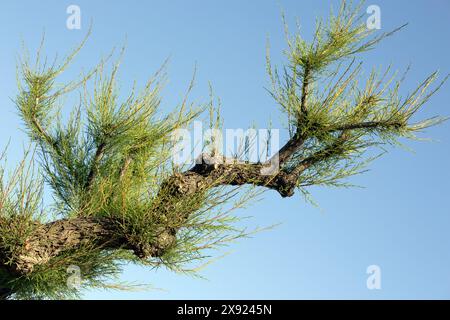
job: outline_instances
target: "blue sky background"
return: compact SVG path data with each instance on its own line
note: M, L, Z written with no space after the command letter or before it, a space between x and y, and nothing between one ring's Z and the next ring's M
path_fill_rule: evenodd
M322 208L311 207L299 195L283 200L274 192L267 192L264 200L236 213L254 216L252 223L262 226L282 222L277 228L230 245L231 254L207 267L202 273L206 281L162 270L154 271L128 266L121 280L150 283L163 290L140 292L120 292L88 291L84 297L91 299L245 299L335 299L450 298L450 214L449 203L450 123L428 130L426 136L433 138L434 142L409 142L415 153L395 149L372 165L369 172L350 181L367 187L363 189L313 189L313 195ZM68 79L93 66L115 46L120 46L127 37L127 50L119 78L125 93L136 79L141 85L170 55L169 82L164 91L163 110L171 110L182 98L196 62L198 71L193 100L204 103L208 98L208 80L212 83L216 93L222 99L225 128L245 128L254 123L265 128L271 118L275 128L282 128L282 118L275 104L264 89L269 85L265 72L265 39L270 38L273 63L283 63L282 51L285 47L279 8L284 9L291 25L299 18L304 36L312 35L315 17L328 15L331 2L314 0L216 1L55 1L41 1L2 1L0 8L0 33L2 41L0 53L0 145L4 146L12 138L8 156L11 164L19 159L27 139L11 98L15 97L15 56L20 52L21 38L33 51L39 43L42 31L46 30L46 52L51 58L56 53L65 54L82 39L92 17L94 33L64 78ZM433 70L440 69L443 74L450 72L450 2L446 0L414 1L375 1L366 3L380 5L383 32L409 21L406 29L381 43L377 49L364 55L366 71L373 66L386 66L391 63L402 70L411 62L412 69L401 93L406 94ZM450 115L450 88L448 83L426 106L420 116ZM71 4L79 4L82 14L82 30L66 29L66 7ZM366 289L366 268L373 264L379 265L382 273L382 290Z

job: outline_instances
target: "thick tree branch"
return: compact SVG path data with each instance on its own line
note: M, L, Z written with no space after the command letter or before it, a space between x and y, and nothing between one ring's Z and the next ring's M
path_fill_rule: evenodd
M242 163L230 159L217 157L212 158L202 154L202 162L197 164L189 170L181 173L176 173L161 184L160 191L156 197L152 211L159 216L168 216L175 210L169 205L221 185L238 186L248 184L263 187L277 191L282 197L288 197L293 195L298 179L302 172L312 165L328 158L347 140L349 131L354 129L377 126L376 122L367 122L357 125L341 127L342 132L335 142L299 162L296 167L288 172L283 167L289 160L303 145L305 138L298 133L294 136L279 150L278 157L279 170L274 170L272 174L266 174L265 169L272 163ZM126 249L131 250L140 258L156 257L160 256L175 243L178 230L173 227L169 227L170 223L160 226L154 239L151 243L137 244L128 239L126 233L119 228L120 222L108 217L79 217L70 219L64 219L46 224L35 223L36 227L22 248L11 256L0 258L2 264L7 266L9 271L18 275L24 275L32 272L35 266L45 264L65 251L76 249L85 244L93 245L102 249ZM92 168L87 182L93 183L98 163L104 155L106 144L100 144L93 159ZM178 219L185 220L199 208L194 207L179 215ZM126 158L119 174L124 175L132 159Z
M7 265L10 272L19 276L32 272L35 266L45 264L65 251L76 249L85 244L93 245L102 249L130 249L140 258L156 257L161 255L174 243L177 230L163 225L159 228L153 243L137 244L131 242L119 227L120 222L110 218L77 217L70 219L62 219L46 224L35 223L34 230L20 250L11 256L5 257L0 261L3 265ZM220 185L238 185L251 184L275 190L283 197L292 196L298 177L279 169L274 175L264 175L264 169L268 164L232 163L226 159L224 163L204 162L183 173L177 173L165 180L161 185L161 190L154 202L155 206L151 209L160 216L169 215L173 209L170 204ZM189 212L183 212L179 218L185 220L197 209L191 208ZM283 148L293 153L295 148ZM288 145L294 145L300 143L292 141ZM97 151L97 155L102 153Z
M33 271L35 266L45 264L65 251L77 249L81 246L86 245L94 246L100 249L126 249L133 250L138 257L159 256L167 247L170 241L166 238L172 237L162 230L152 243L141 245L130 242L121 230L119 225L120 221L112 218L104 217L95 218L91 217L78 217L76 218L59 220L45 224L41 224L35 221L35 228L22 247L16 252L11 253L10 256L0 255L0 263L7 268L9 272L18 276L27 274Z

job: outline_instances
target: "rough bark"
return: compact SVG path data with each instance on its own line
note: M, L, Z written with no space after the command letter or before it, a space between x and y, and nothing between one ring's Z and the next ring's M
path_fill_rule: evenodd
M166 248L170 244L171 236L165 230L161 230L153 243L142 245L137 245L128 241L119 228L119 224L114 219L106 217L101 218L83 217L59 220L46 224L41 224L37 223L32 234L28 238L21 250L15 253L13 259L6 265L6 261L11 257L5 256L1 262L12 273L19 276L32 272L35 266L47 263L50 259L55 257L65 251L75 249L85 244L92 245L102 249L127 249L132 250L138 256L144 258L150 256L159 256Z

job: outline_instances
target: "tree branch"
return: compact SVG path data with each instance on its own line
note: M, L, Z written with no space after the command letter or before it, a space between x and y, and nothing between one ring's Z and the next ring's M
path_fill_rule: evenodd
M387 128L389 127L396 128L400 127L405 124L395 121L391 122L387 121L368 121L364 122L350 124L347 124L336 126L331 127L328 131L329 132L346 130L365 129Z
M98 165L102 158L103 158L106 147L106 143L105 142L101 142L98 146L92 162L91 164L89 173L86 181L85 188L88 189L91 187L96 177L98 170Z
M330 145L299 162L293 170L286 171L283 167L290 159L303 145L305 138L298 132L278 151L279 170L274 170L272 174L265 174L265 169L272 163L242 163L235 160L217 156L213 158L203 154L201 162L185 172L173 174L161 184L160 190L155 199L152 210L157 216L168 215L175 210L170 203L176 203L184 199L218 186L228 185L233 186L239 186L248 184L267 188L276 191L283 197L293 196L300 174L309 167L332 156L349 137L349 131L360 128L377 128L381 122L364 122L358 124L336 127L332 130L342 130L340 136ZM8 260L8 270L14 274L25 275L31 272L35 266L47 263L53 258L65 251L75 249L85 244L90 244L102 249L126 249L131 250L140 258L156 257L160 256L175 243L178 230L169 223L160 226L156 235L151 243L133 243L119 226L121 221L106 217L97 218L89 217L78 217L70 219L64 219L45 224L34 223L36 227L25 243L20 252L14 254L14 260L9 256L0 259L1 263L5 265ZM106 144L100 143L94 156L87 186L91 185L96 175L98 163L104 155ZM177 219L184 221L199 208L194 207L181 214ZM120 175L124 175L131 161L129 157L124 160Z
M309 93L310 73L310 68L309 64L306 64L304 69L303 76L302 88L301 97L301 103L300 107L302 114L303 118L307 116L307 111L306 100Z

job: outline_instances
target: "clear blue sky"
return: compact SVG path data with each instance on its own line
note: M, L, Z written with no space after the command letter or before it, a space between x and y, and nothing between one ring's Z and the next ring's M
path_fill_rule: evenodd
M207 280L196 279L162 270L154 271L133 267L126 267L122 280L150 283L164 291L130 292L86 291L85 298L161 299L240 298L270 299L337 298L375 299L406 298L450 298L450 214L449 203L450 123L427 130L427 136L437 141L408 143L415 151L394 150L373 164L370 172L350 180L367 188L361 189L314 189L313 194L321 209L306 204L300 196L282 200L275 192L267 192L264 200L236 213L252 216L254 225L282 224L275 229L230 245L231 254L209 266L201 273ZM2 46L0 52L0 145L6 145L10 137L9 160L11 164L20 158L23 146L27 141L11 99L15 96L15 55L20 52L21 38L32 49L36 48L44 28L46 32L46 51L51 58L57 51L61 56L79 42L85 34L89 21L93 18L93 33L85 47L68 73L68 77L92 66L114 46L121 45L127 37L127 50L119 77L125 91L136 80L141 83L160 66L166 57L171 56L169 71L170 82L164 90L163 108L168 110L180 101L197 62L198 75L193 96L197 101L207 101L209 80L222 100L225 128L245 128L254 123L265 128L270 118L281 129L281 117L276 106L263 88L269 85L265 72L265 53L266 37L270 38L274 62L282 63L284 43L279 9L283 7L291 24L298 17L305 35L311 35L315 16L327 16L331 1L314 0L214 1L199 0L187 1L20 1L2 1L0 15ZM450 72L450 2L446 0L415 1L399 0L393 1L377 0L366 4L377 4L381 9L382 31L387 31L408 21L408 27L398 34L382 42L375 51L365 54L365 67L393 65L401 69L412 63L412 69L402 93L406 93L434 69ZM450 115L450 88L448 83L427 105L421 116ZM66 7L71 4L79 4L82 14L82 27L80 31L66 29ZM366 285L366 268L373 264L380 266L382 274L382 290L367 290Z

